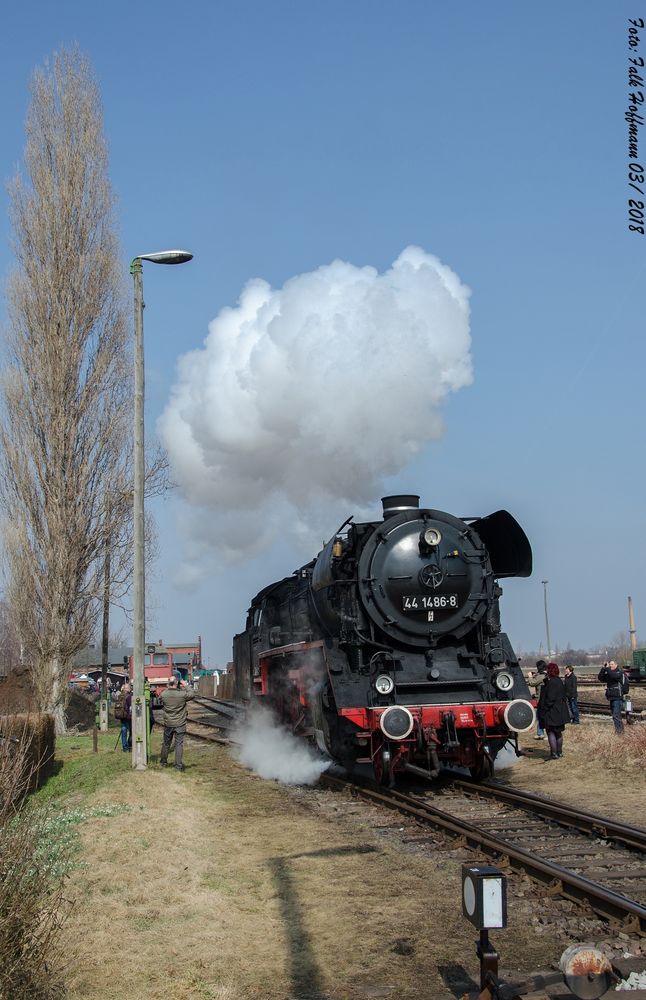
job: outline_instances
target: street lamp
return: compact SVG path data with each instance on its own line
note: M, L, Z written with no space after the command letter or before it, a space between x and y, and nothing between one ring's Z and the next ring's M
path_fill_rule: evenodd
M134 490L133 494L134 554L133 581L134 607L132 726L132 764L136 770L145 770L147 766L147 752L148 734L144 694L145 591L144 548L144 490L145 468L144 439L144 393L143 296L142 264L144 260L160 264L179 264L191 261L193 254L182 250L171 250L137 256L131 261L130 272L134 277L135 343L134 361L135 369L134 387L135 391L134 412Z
M547 587L548 581L544 579L542 582L544 590L544 604L545 620L547 643L547 650L548 660L551 656L551 648L548 613L547 592Z

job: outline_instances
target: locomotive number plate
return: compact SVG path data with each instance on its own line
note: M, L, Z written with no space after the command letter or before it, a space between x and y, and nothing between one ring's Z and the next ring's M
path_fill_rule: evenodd
M402 598L402 608L404 612L435 611L445 611L456 610L458 607L458 594L435 594L433 595L404 595Z

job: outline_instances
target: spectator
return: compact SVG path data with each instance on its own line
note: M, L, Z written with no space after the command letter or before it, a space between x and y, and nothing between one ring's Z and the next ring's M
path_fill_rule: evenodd
M546 678L541 687L538 708L538 714L547 732L547 736L550 748L550 756L546 759L553 760L562 757L564 727L569 721L569 716L564 685L559 675L559 669L557 663L551 662L546 666Z
M115 700L114 709L115 719L119 720L121 724L121 743L123 752L129 752L132 748L132 721L131 717L132 701L132 697L129 684L124 684L121 690Z
M628 692L628 685L624 678L623 672L614 660L606 663L599 673L598 679L606 684L605 696L609 700L612 717L616 734L624 734L624 728L622 717L623 695Z
M144 686L144 695L149 729L149 733L151 733L155 723L153 711L154 693L151 689L149 679L145 677Z
M580 718L577 697L577 679L572 666L568 664L565 669L564 685L569 713L571 722L576 725L580 724Z
M161 698L163 709L163 725L164 729L163 740L160 756L160 763L162 767L166 767L168 762L168 756L173 738L175 736L175 768L180 771L184 771L183 762L183 746L187 725L187 702L195 697L195 691L187 689L185 682L180 689L180 683L177 677L173 676L170 680L168 688L162 693Z
M540 690L546 678L546 661L541 659L536 662L536 672L529 672L527 682L529 687L533 689L535 698L538 699L540 695ZM540 720L537 715L537 730L535 739L545 739L545 733Z

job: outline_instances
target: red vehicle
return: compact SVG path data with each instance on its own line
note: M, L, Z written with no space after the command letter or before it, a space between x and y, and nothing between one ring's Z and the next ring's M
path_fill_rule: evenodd
M177 676L180 680L192 685L194 671L201 669L201 635L196 643L180 644L164 644L161 640L156 644L147 644L144 659L144 677L149 683L157 705L162 692L166 689L172 676ZM128 659L128 673L132 679L134 668L134 658L132 654Z

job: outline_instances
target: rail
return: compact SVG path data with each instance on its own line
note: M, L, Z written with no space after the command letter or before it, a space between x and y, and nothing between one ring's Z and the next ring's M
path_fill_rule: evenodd
M555 862L537 857L529 850L491 833L462 818L458 818L432 804L397 790L384 789L368 783L350 781L325 774L319 779L324 786L341 790L349 789L353 795L397 811L423 824L432 826L495 859L498 863L514 871L523 872L548 887L548 891L565 897L575 902L587 904L600 916L621 922L625 929L646 935L646 907L618 893L599 882L581 875Z
M527 791L509 788L495 781L489 781L481 783L459 779L452 779L451 786L463 790L466 794L494 799L501 802L509 803L530 813L551 819L587 834L614 841L632 849L646 852L646 829L625 824L592 812L581 810L566 804Z
M591 715L602 716L611 719L611 713L609 703L592 702L578 700L578 706L581 713ZM629 723L646 721L646 714L643 709L634 706L631 711L622 713L627 722Z
M235 742L230 735L230 731L234 729L244 712L243 708L235 703L207 696L200 696L191 700L188 705L189 717L187 727L187 733L197 739L224 744ZM208 711L196 717L195 710L200 705Z

